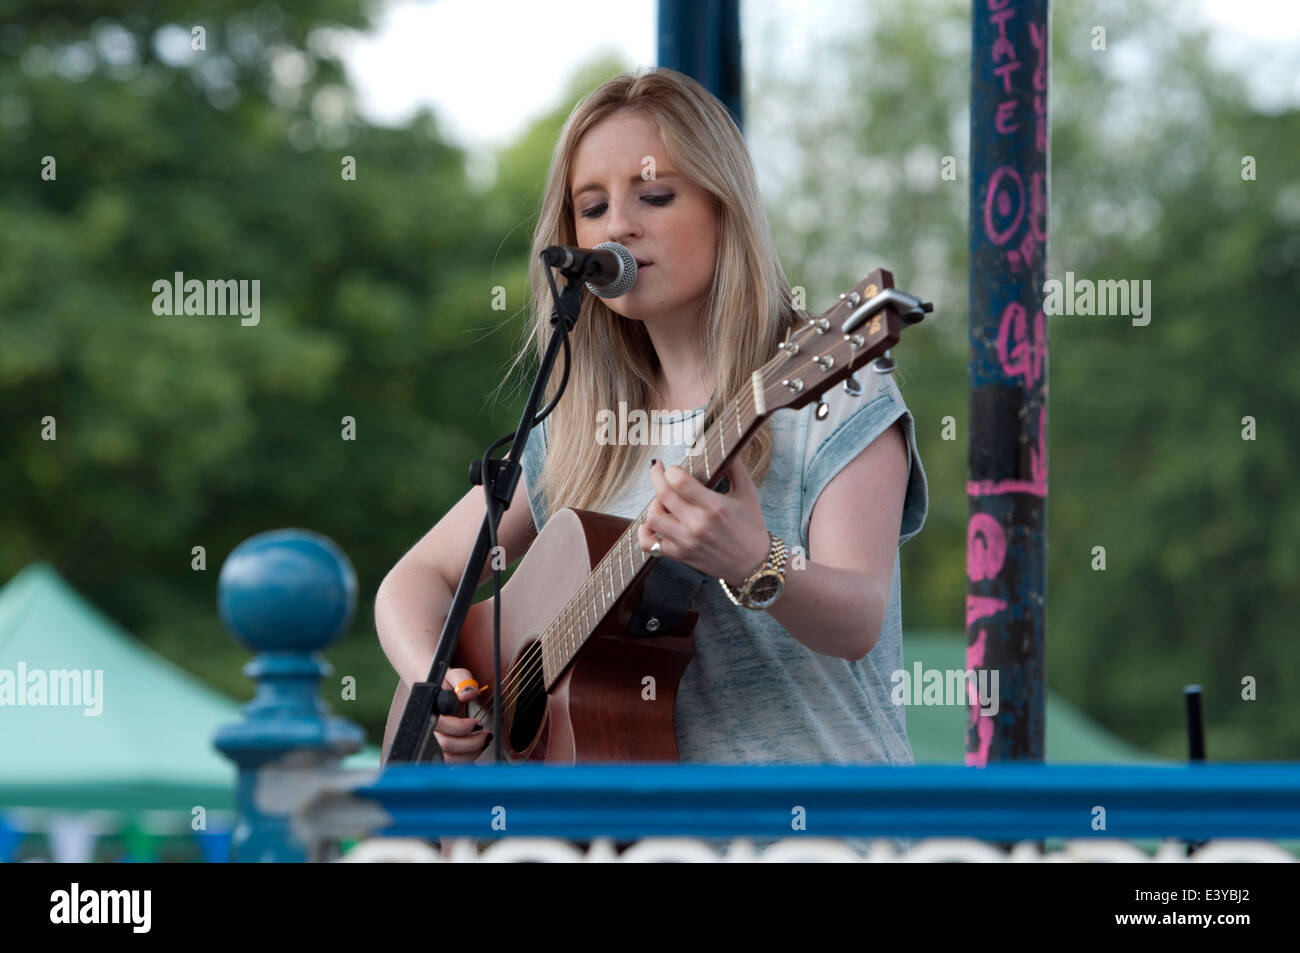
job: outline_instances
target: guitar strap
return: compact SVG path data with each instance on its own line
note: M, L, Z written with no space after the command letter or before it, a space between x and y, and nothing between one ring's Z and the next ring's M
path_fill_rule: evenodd
M628 626L626 634L632 637L645 637L664 634L673 630L681 623L689 608L689 604L708 577L686 564L661 556L647 579L643 597Z

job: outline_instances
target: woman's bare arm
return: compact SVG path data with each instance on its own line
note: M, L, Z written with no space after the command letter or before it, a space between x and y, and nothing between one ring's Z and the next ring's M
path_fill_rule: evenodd
M409 684L422 681L428 675L438 635L449 610L455 590L475 542L486 509L483 487L473 487L445 516L398 561L380 584L375 600L375 626L381 646L399 676ZM504 548L507 566L525 554L536 534L522 478L498 527L498 543ZM482 584L491 574L490 559L477 583Z

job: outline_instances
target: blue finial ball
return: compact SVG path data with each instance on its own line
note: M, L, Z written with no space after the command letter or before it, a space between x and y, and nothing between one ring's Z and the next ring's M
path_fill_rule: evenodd
M329 538L299 528L264 532L244 541L232 551L223 565L218 582L218 608L222 622L242 645L254 652L287 651L311 652L325 649L348 629L355 610L357 595L356 575L348 558Z

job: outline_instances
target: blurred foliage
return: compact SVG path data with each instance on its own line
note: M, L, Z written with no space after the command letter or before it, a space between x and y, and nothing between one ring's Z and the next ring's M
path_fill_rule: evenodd
M1047 679L1052 687L1115 733L1162 755L1186 758L1181 688L1191 682L1205 687L1208 756L1225 761L1300 757L1300 647L1293 641L1300 612L1300 496L1293 470L1300 458L1297 302L1300 298L1300 111L1267 114L1251 106L1241 80L1212 64L1207 36L1185 25L1185 9L1167 1L1052 4L1050 277L1151 280L1152 323L1135 328L1128 318L1067 316L1050 318ZM964 629L968 380L967 213L969 198L970 4L959 0L920 0L906 4L869 3L839 41L799 83L758 73L746 116L760 141L797 140L799 173L770 204L779 245L792 283L805 278L813 311L878 264L893 269L898 285L934 298L937 309L897 349L899 383L914 415L932 494L926 529L902 549L905 628ZM958 181L939 178L943 155L957 157ZM832 275L799 268L819 255L836 266ZM940 440L941 419L957 418L957 441ZM1107 571L1091 570L1093 546L1106 547ZM1092 27L1106 25L1107 50L1092 49ZM1244 677L1258 681L1258 701L1241 700ZM1257 180L1242 180L1242 158L1256 158ZM1242 440L1244 416L1256 418L1257 440Z
M49 558L82 592L150 644L235 697L250 697L238 650L216 622L214 582L226 553L254 532L285 526L306 526L337 540L356 566L362 597L354 633L330 653L335 668L359 679L358 717L372 729L394 678L372 635L371 599L385 571L467 487L466 464L491 438L512 427L515 408L484 402L515 344L508 334L494 333L522 303L535 174L481 196L467 186L464 153L446 142L427 112L400 129L375 128L358 119L323 24L365 27L355 4L329 0L282 9L273 4L137 4L104 20L79 5L32 4L0 33L0 182L0 380L5 428L0 570L6 578L33 558ZM152 284L177 272L199 278L260 280L259 324L243 327L238 317L156 316ZM188 15L206 27L206 51L193 53ZM45 182L39 174L44 155L57 159L57 179ZM207 572L191 571L191 547L207 551ZM492 288L506 288L508 311L492 311ZM57 442L41 440L41 419L57 420ZM356 419L356 441L341 439L345 415ZM344 155L356 157L356 181L342 177Z
M302 525L334 538L356 565L362 596L352 633L328 653L337 674L357 677L357 701L326 700L379 736L395 679L374 637L371 600L384 572L467 490L466 462L518 421L519 380L490 399L522 331L527 249L552 146L572 102L624 65L600 59L577 70L565 95L496 157L496 180L477 187L466 174L466 156L424 111L400 128L373 127L358 116L335 49L339 28L366 29L369 7L349 0L262 4L17 0L0 32L0 500L0 579L41 558L145 642L237 699L251 697L239 650L215 619L215 583L222 559L242 539L266 529ZM1175 758L1184 752L1179 691L1187 681L1206 685L1211 758L1296 758L1300 741L1300 667L1293 642L1300 501L1286 470L1296 459L1296 314L1300 189L1293 176L1300 115L1259 113L1233 77L1210 65L1203 37L1181 28L1168 2L1054 5L1050 276L1151 279L1155 314L1145 329L1121 319L1061 318L1051 321L1049 676L1052 687L1129 740ZM965 584L966 246L969 5L958 0L844 5L843 42L803 78L758 69L775 38L746 39L749 92L745 127L762 169L767 146L794 147L796 175L766 196L788 277L806 288L813 312L879 263L938 305L896 354L932 489L928 528L903 550L907 627L961 629ZM180 271L188 278L261 280L261 320L152 314L153 282ZM1141 84L1113 68L1127 47L1147 63ZM1092 23L1107 23L1112 51L1090 49ZM1258 677L1259 702L1240 702L1240 679ZM939 160L958 157L959 181L940 181ZM1240 158L1255 155L1259 180L1242 182ZM1107 572L1089 570L1094 545L1107 546ZM958 419L956 442L938 439L943 416ZM1258 420L1258 440L1241 441L1241 416ZM189 50L193 25L205 26L206 51ZM207 571L191 570L191 547L206 547ZM57 419L58 441L41 440L43 417ZM43 156L56 157L57 179L41 179ZM356 418L357 440L341 439L343 417ZM344 156L356 157L356 181L341 177ZM491 309L499 285L509 306Z

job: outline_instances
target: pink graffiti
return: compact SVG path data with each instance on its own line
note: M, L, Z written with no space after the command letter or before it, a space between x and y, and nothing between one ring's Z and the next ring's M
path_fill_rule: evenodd
M991 60L995 65L1004 59L1008 61L995 66L992 72L1002 80L1004 93L1010 94L1012 89L1011 74L1022 67L1022 63L1018 60L1015 48L1008 35L1007 22L1015 13L1014 8L1009 8L1007 4L996 6L990 4L991 14L988 21L997 28L997 36L994 40L991 50Z
M1040 244L1045 243L1047 239L1046 224L1046 214L1045 177L1043 172L1035 172L1031 177L1030 200L1029 235L1032 240Z
M1046 409L1040 408L1037 440L1030 449L1030 480L1016 479L967 481L967 494L972 497L1024 493L1045 497L1047 492L1046 435Z
M987 239L1003 250L1013 275L1039 264L1046 247L1046 181L1043 172L1034 172L1027 184L1018 168L1003 164L990 174L983 203L983 222ZM1033 121L1036 150L1046 151L1048 138L1047 113L1046 34L1040 23L1026 24L1035 53L1032 83L1032 117L1018 112L1023 100L1012 95L1018 81L1023 96L1026 77L1014 75L1025 67L1012 38L1010 19L1018 13L1008 0L986 0L988 23L997 30L989 53L993 73L1000 81L1004 99L997 103L992 125L998 135L1015 135L1026 121ZM1027 390L1040 383L1046 396L1047 345L1046 323L1041 309L1030 317L1024 305L1011 301L1002 312L995 345L1001 371L1009 378L1022 380ZM1017 476L1029 470L1028 479L968 481L967 492L970 497L1023 493L1045 497L1047 489L1045 408L1040 408L1036 434L1026 425ZM970 517L967 530L967 575L972 582L996 579L1007 558L1007 538L1001 523L982 511ZM975 743L965 756L967 766L986 767L994 734L994 718L982 714L975 683L967 682L969 713L967 736ZM966 628L1004 611L1009 603L1003 598L967 594ZM973 671L985 668L988 630L980 627L976 639L967 647L966 666ZM1025 233L1019 231L1027 219Z
M995 169L989 179L984 202L984 224L986 235L993 244L999 247L1010 245L1005 252L1013 274L1033 266L1046 242L1045 181L1041 173L1035 173L1030 181L1029 212L1031 226L1028 234L1013 242L1026 213L1025 184L1019 170L1005 165ZM1016 115L1020 102L1014 96L1013 74L1023 66L1011 35L1009 20L1017 14L1009 2L996 3L988 0L989 22L996 30L989 52L994 74L1000 79L1004 99L997 104L993 120L994 130L1001 135L1013 135L1022 127ZM1046 39L1041 23L1028 22L1027 27L1036 56L1032 79L1035 146L1038 151L1046 151L1048 140L1047 112Z
M1046 77L1044 61L1044 32L1040 24L1030 21L1028 26L1031 42L1038 54L1033 78L1034 90L1041 92L1046 91Z
M1000 102L997 108L994 125L997 132L1001 134L1009 134L1019 129L1019 123L1012 120L1017 103L1014 99Z
M1004 165L997 168L990 177L984 203L984 224L987 237L997 246L1003 246L1018 229L1024 216L1024 186L1020 175L1011 165ZM999 230L994 223L994 205L996 201L998 217L1004 220L1011 215L1014 208L1014 218L1009 227ZM998 190L1005 177L1010 178L1010 185L1014 186L1014 203L1011 191L1002 192Z
M1020 242L1013 248L1007 251L1007 257L1011 265L1013 273L1019 271L1021 267L1031 267L1039 245L1046 243L1046 205L1043 173L1035 172L1031 178L1029 230Z
M985 652L987 640L987 630L981 629L979 635L975 641L967 646L966 667L972 669L983 667L985 658Z
M1007 35L1005 20L1008 16L1002 16L995 19L999 35L995 38L991 50L991 58L995 64L1004 59L1015 62L1016 54L1014 45Z
M1036 312L1031 335L1024 308L1017 302L1012 300L1003 311L995 345L1002 371L1012 377L1023 376L1026 388L1031 388L1042 375L1042 370L1047 354L1045 321L1042 310Z
M994 578L1000 570L1005 560L1006 550L1006 538L1001 525L995 518L986 513L976 513L969 519L967 535L967 575L970 580L979 581Z
M1008 94L1012 91L1012 84L1010 74L1016 70L1020 69L1022 64L1018 61L1013 61L994 68L993 72L1002 80L1004 92Z
M1044 32L1037 23L1032 22L1028 24L1032 43L1037 53L1036 65L1033 76L1033 87L1036 92L1033 98L1034 108L1036 116L1036 130L1035 143L1037 151L1046 151L1048 142L1048 125L1046 121L1046 98L1047 82L1044 49Z
M1006 608L1008 604L1006 600L993 597L968 595L966 597L966 627L969 628L974 621L994 615Z
M967 681L967 692L970 715L970 725L976 727L978 740L976 751L966 751L965 762L967 766L987 767L989 752L994 731L994 720L992 716L981 714L974 683ZM984 667L987 638L987 630L981 629L975 642L967 646L966 667L970 672Z
M1027 233L1014 249L1008 251L1008 258L1011 264L1013 273L1018 272L1021 267L1032 267L1037 246L1032 233Z

